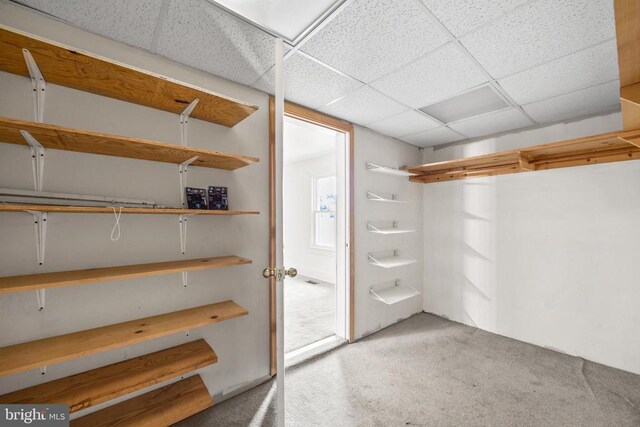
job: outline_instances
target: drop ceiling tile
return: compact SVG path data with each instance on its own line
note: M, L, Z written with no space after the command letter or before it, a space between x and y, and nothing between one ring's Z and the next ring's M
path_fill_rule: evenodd
M614 39L601 44L575 53L497 81L507 93L519 104L525 104L575 91L606 82L618 78L617 46Z
M447 42L451 37L433 18L422 4L414 0L355 0L321 30L302 46L303 51L345 73L367 83L413 60L422 56Z
M479 25L487 22L514 8L527 2L529 0L425 0L421 0L431 11L456 37L460 36Z
M449 127L471 138L494 134L507 131L530 126L534 124L530 119L517 108L507 109L473 118L450 124Z
M610 82L568 94L524 105L523 108L533 119L540 123L546 123L559 121L593 114L602 113L620 108L619 93L619 80Z
M154 32L161 8L162 0L139 0L135 1L125 0L22 0L18 2L26 5L86 30L133 46L149 50L151 46Z
M427 147L458 141L466 138L465 137L446 127L438 128L410 135L400 138L404 141L420 147Z
M253 26L210 4L199 0L171 0L158 40L157 53L171 59L219 76L244 84L251 85L275 63L274 58L275 53L274 38Z
M538 0L525 5L508 14L504 15L493 23L463 36L460 40L470 52L494 78L500 78L518 72L615 37L615 31L613 11L613 3L609 0Z
M294 53L285 63L284 77L285 87L285 99L315 109L325 105L344 96L363 85L356 80L338 73L299 53ZM275 72L273 68L268 72L253 86L273 95L275 82Z
M375 122L408 110L408 108L397 102L366 86L363 87L349 94L343 98L320 109L324 113L363 125L369 125Z
M398 138L399 137L412 134L431 129L441 126L441 124L425 115L412 110L409 110L405 112L376 122L369 125L370 128L380 133Z
M431 53L372 83L371 86L407 105L417 109L457 94L487 81L486 77L473 61L465 54L457 43L453 42Z

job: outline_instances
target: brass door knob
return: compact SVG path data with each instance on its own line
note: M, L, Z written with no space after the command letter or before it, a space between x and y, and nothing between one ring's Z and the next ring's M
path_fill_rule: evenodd
M262 272L263 277L268 279L275 276L275 269L269 268L265 268Z
M268 279L274 277L275 277L277 281L282 281L284 278L284 276L288 276L292 278L297 276L297 270L294 268L290 268L286 270L283 268L278 269L274 268L265 268L262 272L263 277Z
M285 270L285 275L286 275L292 278L296 277L298 273L297 270L298 269L292 268L287 269L289 270Z

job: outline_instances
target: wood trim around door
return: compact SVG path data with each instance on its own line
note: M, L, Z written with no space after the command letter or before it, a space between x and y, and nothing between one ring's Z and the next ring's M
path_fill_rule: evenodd
M355 336L354 323L355 308L354 304L355 286L354 209L354 128L352 124L289 102L285 102L284 109L284 115L349 134L349 163L348 167L349 189L349 270L349 305L347 314L349 319L349 331L348 338L349 342L353 342ZM275 175L275 101L271 95L269 101L269 227L270 231L269 244L269 266L275 266L276 258L276 247L275 234L276 228ZM276 308L275 279L271 278L269 286L270 322L270 375L276 375Z

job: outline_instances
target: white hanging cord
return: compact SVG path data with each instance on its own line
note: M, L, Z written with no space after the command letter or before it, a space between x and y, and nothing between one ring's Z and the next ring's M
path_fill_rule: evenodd
M118 213L117 211L116 213L116 208L112 207L116 222L115 223L110 236L111 240L112 241L116 241L120 239L121 231L119 222L122 211L122 207L119 207Z

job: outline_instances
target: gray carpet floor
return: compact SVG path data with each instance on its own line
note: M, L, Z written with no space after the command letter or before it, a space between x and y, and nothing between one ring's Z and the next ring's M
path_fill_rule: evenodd
M344 346L288 369L286 379L286 422L290 426L640 426L640 376L500 336L423 313L406 320L355 343ZM273 426L275 388L272 380L191 417L178 425L185 426Z
M313 284L305 282L310 279L301 275L292 279L285 280L284 296L285 300L285 353L295 350L335 334L336 303L335 298L335 287L332 283L321 282Z

